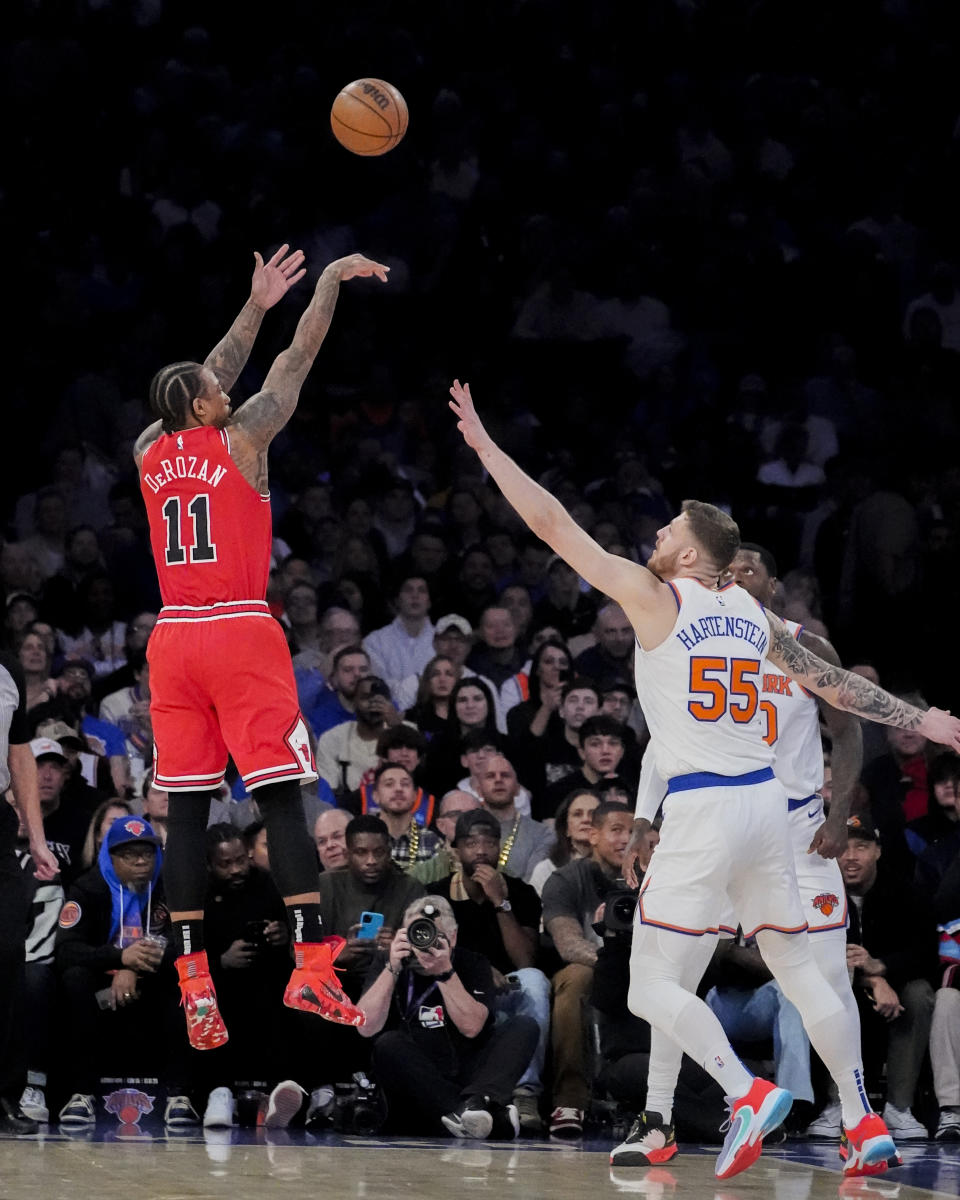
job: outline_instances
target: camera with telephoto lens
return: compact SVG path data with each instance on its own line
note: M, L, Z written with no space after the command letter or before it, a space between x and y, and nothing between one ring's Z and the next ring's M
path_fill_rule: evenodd
M406 930L408 941L413 949L423 951L430 949L436 945L442 935L434 919L441 912L437 906L430 904L425 904L422 910L422 915L415 917L409 924Z
M632 933L638 898L638 890L628 888L623 878L617 878L612 884L604 899L605 906L602 924L606 932L615 934Z

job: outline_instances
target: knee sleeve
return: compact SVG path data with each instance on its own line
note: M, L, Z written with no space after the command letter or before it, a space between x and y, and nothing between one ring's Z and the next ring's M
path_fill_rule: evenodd
M171 912L203 911L207 886L206 831L209 820L211 794L206 792L174 792L169 795L167 839L164 851L163 877L166 899Z
M271 872L283 897L317 892L319 884L319 872L315 849L306 828L299 783L294 779L265 785L257 790L256 797L265 824Z

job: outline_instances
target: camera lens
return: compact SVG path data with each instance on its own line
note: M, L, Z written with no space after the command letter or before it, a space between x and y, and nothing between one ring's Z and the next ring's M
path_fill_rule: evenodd
M435 923L431 918L424 916L412 920L407 928L407 936L411 946L418 950L426 950L432 947L438 940L439 932Z

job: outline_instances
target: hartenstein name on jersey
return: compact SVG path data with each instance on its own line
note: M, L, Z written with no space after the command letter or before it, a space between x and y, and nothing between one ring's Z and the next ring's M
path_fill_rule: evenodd
M758 650L762 655L766 653L768 642L768 632L756 623L744 617L711 615L699 618L677 632L676 636L688 651L698 644L714 637L733 637L747 642Z
M176 479L195 479L216 487L227 473L227 468L216 464L212 469L207 458L200 459L192 455L179 455L171 459L161 459L160 469L156 474L144 473L142 478L156 495L167 483Z

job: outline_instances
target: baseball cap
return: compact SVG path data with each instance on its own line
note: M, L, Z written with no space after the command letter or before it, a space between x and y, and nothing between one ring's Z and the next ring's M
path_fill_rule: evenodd
M439 618L435 623L435 634L442 634L453 628L457 629L463 636L468 637L472 636L473 632L472 626L468 619L456 613L451 613Z
M35 759L39 760L41 757L50 756L58 758L65 763L67 759L59 742L47 737L39 737L32 740L29 744Z
M480 827L498 840L501 836L500 824L492 814L482 808L462 813L457 820L453 841L454 844L470 835L474 828Z
M162 843L150 824L141 817L131 816L123 816L115 819L108 830L105 840L107 847L110 852L125 844L133 842L146 842L159 847Z
M95 676L95 670L93 664L87 659L79 655L68 655L63 661L57 674L59 678L64 675L68 670L79 667L85 670L92 683Z
M848 837L855 838L866 841L879 842L879 831L875 828L865 823L858 815L853 815L847 819L847 825Z
M76 728L61 720L54 720L39 724L36 731L40 738L52 739L60 743L61 747L69 742L73 742L79 747L83 747L83 740Z

